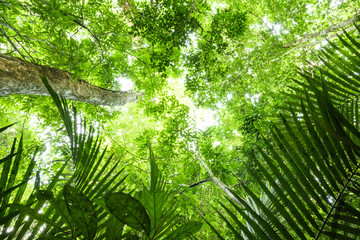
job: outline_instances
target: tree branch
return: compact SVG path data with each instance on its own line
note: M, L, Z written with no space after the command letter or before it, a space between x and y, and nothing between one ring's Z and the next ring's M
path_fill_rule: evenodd
M178 32L183 28L185 24L188 20L190 16L190 15L196 8L196 0L193 0L193 2L191 8L188 13L185 19L177 30L176 30L171 34L174 34Z
M294 51L301 48L308 47L315 45L321 42L323 38L316 41L312 41L308 43L300 45L295 46L290 49L284 53L280 56L274 59L270 60L270 62L272 62L276 61L280 59L286 55L289 54ZM338 36L336 35L341 35L343 34L345 30L340 30L339 32L330 34L326 39L329 40L334 38ZM354 26L351 27L346 29L347 32L351 31L356 29L356 27Z
M249 10L247 10L247 12L253 15L260 20L263 24L268 30L272 31L272 29L268 26L267 25L264 21L263 19L262 19L251 11Z
M11 94L16 94L39 95L49 96L49 93L41 81L40 76L46 77L51 85L57 93L61 94L64 98L96 105L116 106L123 105L129 102L136 101L140 97L138 93L123 91L114 91L95 86L81 79L74 81L71 73L61 70L25 61L19 58L11 57L0 53L0 96L7 96Z
M181 185L179 186L184 186L189 188L193 188L207 182L211 182L212 180L209 178L202 180L194 183L190 185ZM178 194L181 194L187 190L188 189L185 189L183 190Z
M342 21L327 28L313 34L309 34L304 36L304 37L297 41L283 45L283 48L288 48L296 46L302 44L315 38L322 37L326 36L327 35L332 32L337 31L350 25L353 24L360 19L359 17L359 13L356 13L354 16L346 20Z
M216 185L223 190L224 193L233 201L241 206L243 206L240 202L232 193L224 183L219 179L215 177L211 170L207 165L202 158L202 157L197 145L198 159L209 175L210 176L210 180Z
M0 31L3 36L4 36L14 49L14 50L20 54L23 59L27 59L26 58L21 52L10 38L1 27L0 30Z

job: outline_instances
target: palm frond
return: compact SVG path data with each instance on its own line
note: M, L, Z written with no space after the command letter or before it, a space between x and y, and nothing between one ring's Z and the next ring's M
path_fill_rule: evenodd
M0 180L0 215L1 237L5 237L9 234L7 231L15 218L20 212L19 210L9 207L10 205L24 203L29 202L31 198L30 194L26 195L25 192L30 191L31 193L31 187L27 185L30 178L34 168L35 164L35 160L36 150L26 169L25 174L21 175L19 168L20 164L24 164L23 161L23 137L22 135L17 146L16 145L17 140L15 138L9 154L0 160L0 164L2 165L2 168ZM13 125L12 123L11 125L1 128L2 132Z
M322 55L318 57L324 65L312 69L299 71L300 80L295 80L298 86L292 88L294 92L288 93L289 103L287 107L283 108L283 113L280 117L281 122L274 125L271 129L271 139L265 140L266 150L259 149L259 154L264 160L265 164L260 165L258 157L251 156L257 165L258 171L248 170L271 202L271 206L264 205L260 198L244 185L244 191L261 211L255 211L250 206L250 202L238 197L242 207L230 201L237 213L241 215L249 227L245 231L244 226L233 212L223 205L224 209L233 221L228 223L233 231L237 228L235 235L242 235L249 239L259 238L269 239L322 239L328 237L332 239L360 239L360 183L359 185L360 152L359 110L358 97L360 93L359 73L360 53L360 42L345 32L346 38L339 36L339 43L330 42L328 47L322 50ZM267 186L261 179L259 172L268 181L271 187ZM270 207L276 211L275 216L271 211Z
M41 174L37 174L34 191L26 201L22 201L23 205L19 205L21 197L25 190L24 186L32 172L35 162L33 161L26 174L27 177L21 185L14 185L14 180L21 156L21 151L15 151L15 142L10 154L1 161L5 166L0 179L7 186L1 194L4 203L11 209L3 212L0 221L5 223L2 232L6 233L12 221L15 221L12 232L6 234L8 239L23 239L25 235L30 239L54 237L83 236L88 239L93 239L97 235L103 235L106 231L108 213L101 207L91 203L98 198L106 192L118 191L119 186L123 183L125 177L121 177L122 170L118 171L118 162L114 163L112 155L105 161L107 150L101 148L102 141L92 126L87 127L87 122L78 113L75 106L71 112L66 100L58 95L51 87L45 78L42 79L59 111L61 117L64 123L69 142L69 154L62 166L50 180L49 185L39 187L39 179ZM64 191L58 191L59 184L61 175L71 162L74 165L73 175L65 181ZM92 218L91 223L83 225L79 218L84 217L88 212L83 209L90 209L89 206L93 206L91 214ZM10 203L7 202L8 194L16 189L19 189L14 201ZM96 228L87 228L90 224L95 224ZM16 159L10 170L12 158ZM19 148L20 150L23 142L21 137ZM39 210L45 213L38 214ZM70 207L75 205L79 208Z

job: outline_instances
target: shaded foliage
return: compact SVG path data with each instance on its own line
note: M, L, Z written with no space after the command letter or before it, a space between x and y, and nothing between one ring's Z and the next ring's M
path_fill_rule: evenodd
M252 155L252 159L257 165L257 171L248 170L271 203L266 205L264 199L260 198L244 185L243 188L248 197L244 199L238 196L241 206L231 203L236 210L231 210L223 205L223 208L233 223L227 220L223 213L218 212L236 236L247 239L263 238L288 239L307 238L322 239L327 236L333 239L358 239L359 233L359 196L358 171L360 166L359 159L359 107L357 98L359 94L358 81L359 70L358 65L360 44L356 39L345 33L347 40L339 36L340 43L329 43L329 47L324 48L322 56L318 56L325 66L319 67L315 66L310 70L300 70L299 74L303 78L296 81L298 85L293 88L294 92L288 93L288 105L283 107L280 122L272 126L270 139L264 140L268 151L258 148L261 157ZM260 179L259 174L265 176L268 186ZM239 220L235 212L242 216L246 224ZM264 158L265 162L260 164L259 160Z

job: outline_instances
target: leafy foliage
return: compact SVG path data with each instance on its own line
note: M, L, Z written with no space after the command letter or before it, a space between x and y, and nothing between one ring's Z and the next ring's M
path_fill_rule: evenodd
M138 231L145 233L146 239L158 239L162 238L167 239L184 239L192 235L201 229L202 223L193 221L191 222L184 223L172 231L178 223L177 218L177 211L176 206L168 193L165 189L165 185L160 177L158 167L150 144L149 143L150 157L150 187L136 193L134 197L128 194L122 193L113 193L105 195L105 204L110 213L114 216L121 222Z
M236 236L247 239L264 238L287 239L306 238L322 239L326 236L332 239L357 239L359 230L359 198L358 171L360 166L359 159L359 107L357 99L359 94L357 79L359 70L357 66L360 46L359 42L345 32L347 40L339 36L340 44L330 43L330 47L323 49L323 56L318 57L324 63L324 67L316 67L311 71L299 71L304 80L296 80L299 86L294 88L294 93L288 93L289 105L284 110L280 117L282 122L274 125L271 129L271 139L265 140L266 150L259 148L258 150L266 164L259 164L258 158L253 155L252 160L257 163L257 171L248 169L271 204L267 204L244 185L243 187L248 196L247 201L238 196L241 206L232 203L237 213L241 215L249 227L245 226L232 211L223 205L224 209L235 223L230 223L223 214L219 213ZM264 175L271 188L262 181L259 174Z
M19 166L23 161L23 136L21 136L20 140L16 148L16 138L14 141L9 154L0 160L0 163L2 167L0 182L0 209L1 207L0 216L0 223L4 226L1 233L1 237L5 237L7 235L6 230L11 224L11 220L15 217L20 213L18 210L9 208L9 204L17 204L25 202L28 204L34 200L26 193L26 189L29 189L28 182L29 180L35 165L35 161L34 159L36 152L35 153L23 176L19 170ZM1 128L0 132L4 132L6 129L10 128L13 124Z
M1 221L4 233L4 237L11 222L17 215L21 214L16 220L15 227L24 224L18 234L15 230L7 237L18 239L22 238L26 233L33 237L37 236L41 239L56 238L65 238L76 239L81 236L87 239L100 239L104 236L115 239L133 236L136 240L140 235L133 235L128 232L123 233L124 224L140 233L144 231L146 239L157 239L162 236L168 239L176 238L183 239L195 233L201 228L202 224L198 222L189 222L184 224L172 231L177 223L176 219L177 215L175 205L169 201L169 196L160 177L159 171L150 144L150 189L144 189L136 194L137 199L129 194L116 191L125 178L119 179L119 173L113 174L117 164L104 174L110 162L111 157L99 168L100 164L104 158L106 149L100 155L100 147L101 141L98 137L94 138L94 130L91 126L86 132L86 121L81 119L79 124L77 110L74 108L71 116L66 100L57 95L45 78L42 78L54 101L64 122L70 142L70 158L66 161L45 190L40 190L40 173L36 173L34 192L28 201L27 205L19 204L35 163L33 158L22 182L13 187L21 157L23 139L21 138L17 153L15 153L15 142L9 155L1 160L4 165L1 177L1 181L5 187L1 192L2 202L4 209L1 213ZM61 191L55 197L52 191L58 181L59 177L71 159L74 165L74 170ZM14 201L9 205L10 195L19 188ZM44 208L46 209L44 214L39 214L38 210ZM33 227L29 224L35 220L38 222ZM4 131L12 125L2 127L1 131ZM11 159L15 157L14 163L11 169ZM40 226L45 223L45 228L39 231ZM24 223L26 215L31 218ZM47 200L50 204L48 207L44 205ZM106 192L104 201L100 198ZM36 203L35 208L29 207Z
M0 140L1 192L0 213L2 237L13 239L71 239L78 238L113 239L182 238L194 233L190 238L211 239L223 236L240 238L312 238L329 215L323 231L335 239L335 232L345 239L357 234L356 222L358 218L345 213L358 209L356 181L351 180L338 201L337 197L357 162L356 147L358 143L356 134L348 130L335 111L325 110L333 105L351 125L357 127L358 66L357 33L346 34L336 30L340 37L323 50L319 64L315 64L318 52L308 51L324 44L321 37L311 34L322 32L358 14L359 1L337 1L269 0L241 1L165 0L125 1L2 0L0 4L0 53L71 72L74 78L80 77L97 86L119 90L123 81L131 79L135 90L144 93L138 103L118 108L106 108L75 103L73 109L60 97L53 94L55 106L46 97L12 96L0 99L1 133ZM214 187L207 171L199 164L198 153L202 155L214 175L235 192L243 206L239 206L230 201L216 202L223 193ZM114 212L126 209L125 200L140 207L146 228L124 221L125 216ZM305 58L315 68L299 71L305 78L291 82L287 80L295 76L294 65L302 66ZM123 196L115 202L118 209L107 208L105 196ZM23 133L21 160L16 160L20 141L12 142L18 131ZM198 221L203 214L210 225L201 227ZM148 160L149 140L153 143L154 154ZM3 125L25 120L23 127ZM289 86L294 90L280 95ZM343 126L345 134L338 128L337 121ZM37 155L33 155L35 146L40 146ZM276 122L269 136L271 121ZM335 30L326 35L333 39ZM210 228L219 230L211 236ZM14 201L19 192L22 200ZM327 214L334 204L333 215ZM43 162L51 162L52 166L44 166ZM298 45L299 38L307 40ZM347 229L347 234L336 229ZM209 108L201 114L202 107Z
M34 158L30 164L23 183L13 188L14 181L17 174L17 167L21 158L22 144L22 137L21 139L18 153L14 155L15 145L8 157L2 172L2 179L7 187L4 193L4 203L8 205L8 200L12 191L20 187L15 196L15 200L9 205L8 215L3 220L4 227L3 228L4 234L14 218L15 222L14 231L7 233L9 239L22 239L25 234L29 234L32 238L40 234L40 237L68 235L75 237L80 234L84 236L88 239L94 239L96 234L103 231L105 225L100 225L97 230L97 224L105 220L104 210L95 207L90 199L102 195L105 191L110 192L117 189L124 179L119 179L120 172L113 175L117 164L109 170L106 170L110 163L111 157L104 163L102 163L105 155L106 149L101 153L100 146L101 142L98 137L94 138L94 129L90 127L88 131L86 129L86 121L81 119L79 124L76 108L74 108L72 117L66 101L58 96L43 77L44 83L51 94L62 118L70 141L70 148L69 157L51 180L44 190L40 190L40 174L37 173L34 190L27 201L20 202L21 198L25 196L25 191L24 191L35 164ZM74 170L68 170L74 174L67 181L64 190L54 196L53 191L57 186L60 177L71 161L74 165ZM6 179L10 171L12 156L18 155L12 168L10 178ZM43 230L39 230L44 221L47 225ZM41 208L44 212L43 216L37 213ZM25 215L31 216L25 221ZM51 205L44 205L48 200ZM70 184L74 184L77 187L71 187ZM99 167L101 162L104 166ZM25 203L25 206L18 204ZM14 217L21 213L17 218ZM29 207L35 205L32 209ZM63 227L64 223L67 227Z

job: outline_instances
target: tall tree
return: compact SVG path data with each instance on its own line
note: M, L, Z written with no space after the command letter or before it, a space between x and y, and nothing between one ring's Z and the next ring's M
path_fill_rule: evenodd
M104 139L129 174L126 183L132 188L142 188L150 172L147 161L149 140L153 141L153 148L159 168L163 171L164 181L171 189L183 210L179 215L185 219L196 219L198 210L228 235L224 222L220 222L207 202L219 207L217 200L223 193L222 188L235 190L242 198L245 194L241 185L245 185L255 193L261 192L256 180L246 169L259 170L250 155L260 156L253 143L267 150L263 140L268 131L268 121L277 119L272 117L278 106L282 107L286 99L278 94L290 84L288 79L294 76L296 65L301 67L304 59L313 62L318 61L316 53L311 51L323 44L323 37L331 37L333 33L325 31L328 35L316 35L353 18L359 8L359 2L350 0L336 1L277 0L231 1L193 0L116 1L90 0L86 1L48 0L0 0L0 48L5 57L1 59L9 64L17 57L15 62L28 64L31 74L41 74L42 69L46 72L51 69L68 80L69 84L63 87L76 86L75 79L83 79L96 87L94 91L104 92L102 88L120 91L123 79L129 78L133 82L135 91L143 95L136 104L128 104L120 108L93 106L89 104L73 103L90 119L104 124ZM34 138L36 132L45 132L29 142L32 147L40 142L41 156L65 151L59 145L59 117L54 112L54 106L42 96L9 96L0 99L0 114L2 121L10 122L31 119L24 124L24 133ZM6 143L7 137L23 129L19 125L1 137L1 143ZM9 72L0 67L1 78L11 82ZM207 230L197 238L214 239ZM303 44L293 45L303 38ZM49 80L50 84L56 88L56 83ZM113 95L114 91L104 91L108 94ZM202 162L197 158L200 153ZM218 189L212 182L218 183Z

